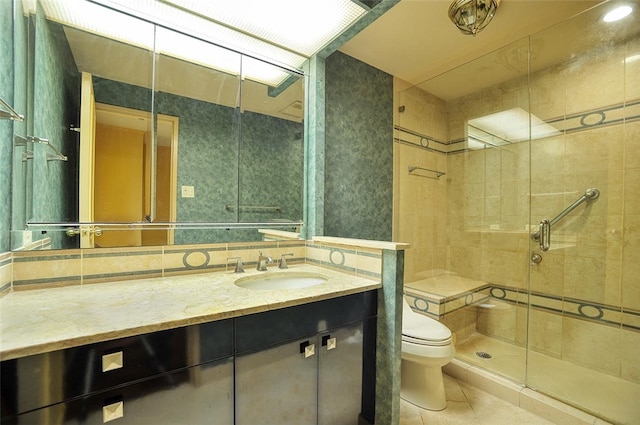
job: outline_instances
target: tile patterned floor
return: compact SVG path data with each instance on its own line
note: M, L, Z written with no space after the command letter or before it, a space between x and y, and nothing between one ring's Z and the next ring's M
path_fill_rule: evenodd
M515 424L524 425L553 425L552 423L475 387L459 381L445 374L445 390L447 401L447 408L437 412L425 410L401 399L400 418L400 425L511 425Z

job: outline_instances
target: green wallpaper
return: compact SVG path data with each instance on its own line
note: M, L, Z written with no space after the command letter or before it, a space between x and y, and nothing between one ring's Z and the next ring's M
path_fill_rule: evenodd
M326 80L326 115L324 217L324 234L330 236L382 240L390 241L392 237L393 143L393 77L381 71L340 52L336 52L327 58L325 66Z
M0 246L0 253L10 250L11 205L12 157L12 143L13 125L11 120L0 120ZM0 80L0 97L10 105L14 105L13 52L13 6L11 1L0 1L0 66L3 76Z
M302 219L303 124L246 111L240 115L237 109L161 92L156 95L156 113L179 117L178 176L178 187L185 185L194 186L196 196L192 198L177 198L177 220L181 222L235 222L239 218L242 222L262 222L286 219ZM94 88L97 102L149 111L150 90L99 78L94 78ZM262 237L256 230L237 230L232 231L220 230L194 230L176 231L175 242L179 244L187 243L220 242L239 240L258 240ZM235 205L239 200L241 205L276 205L282 207L282 212L240 212L238 218L236 210L225 210L224 205ZM238 158L238 137L240 133L243 137ZM242 172L237 176L238 163Z
M53 152L48 146L40 144L33 145L33 196L31 217L35 221L77 221L78 212L77 197L77 156L78 134L69 130L70 124L77 124L79 120L79 74L62 28L58 25L44 19L44 13L36 13L34 80L33 122L33 136L47 139L60 151L68 157L68 161L47 161L46 155ZM61 232L52 232L50 236L55 247L72 247L73 241Z

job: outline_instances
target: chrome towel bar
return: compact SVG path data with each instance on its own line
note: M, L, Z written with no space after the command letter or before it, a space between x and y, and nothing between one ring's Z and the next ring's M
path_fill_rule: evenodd
M417 166L410 166L408 167L408 171L411 175L412 172L417 170L435 174L435 178L429 175L420 175L421 177L425 177L434 179L438 179L447 173L440 171Z
M24 116L18 113L5 101L1 98L0 99L0 105L2 105L6 110L7 111L0 110L0 119L6 119L10 120L19 121L21 122L24 121Z
M277 206L267 206L247 205L242 205L238 206L239 211L240 210L246 210L244 211L250 210L258 212L261 211L272 211L281 212L282 208L283 207ZM233 211L236 207L233 205L225 205L225 209L229 211Z
M50 143L48 139L45 139L33 136L27 136L25 137L14 134L14 146L26 146L28 142L37 143L41 144L46 145L56 153L54 154L48 153L46 157L47 161L57 160L62 161L66 161L68 160L67 156L63 155L57 148Z

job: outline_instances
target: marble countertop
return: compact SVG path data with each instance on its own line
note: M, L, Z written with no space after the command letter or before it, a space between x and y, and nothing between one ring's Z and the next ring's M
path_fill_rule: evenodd
M265 272L250 270L242 274L223 272L177 276L13 292L0 299L0 360L5 360L103 341L282 308L381 288L381 282L343 273L326 268L306 264L291 265L287 270L271 269ZM281 273L301 272L316 273L329 278L325 283L307 288L278 290L260 290L241 288L233 284L236 279L257 275Z

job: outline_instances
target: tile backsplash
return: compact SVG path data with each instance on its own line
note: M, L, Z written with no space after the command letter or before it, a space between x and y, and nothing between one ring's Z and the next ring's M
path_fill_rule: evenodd
M267 266L277 268L283 255L287 255L286 260L289 265L307 263L333 268L342 272L376 280L381 279L382 253L380 249L346 246L300 240L273 240L261 242L229 243L143 247L30 251L0 254L0 294L6 294L12 290L43 289L53 287L88 284L147 278L234 270L237 256L242 259L245 268L256 267L259 253L271 257L273 262Z

